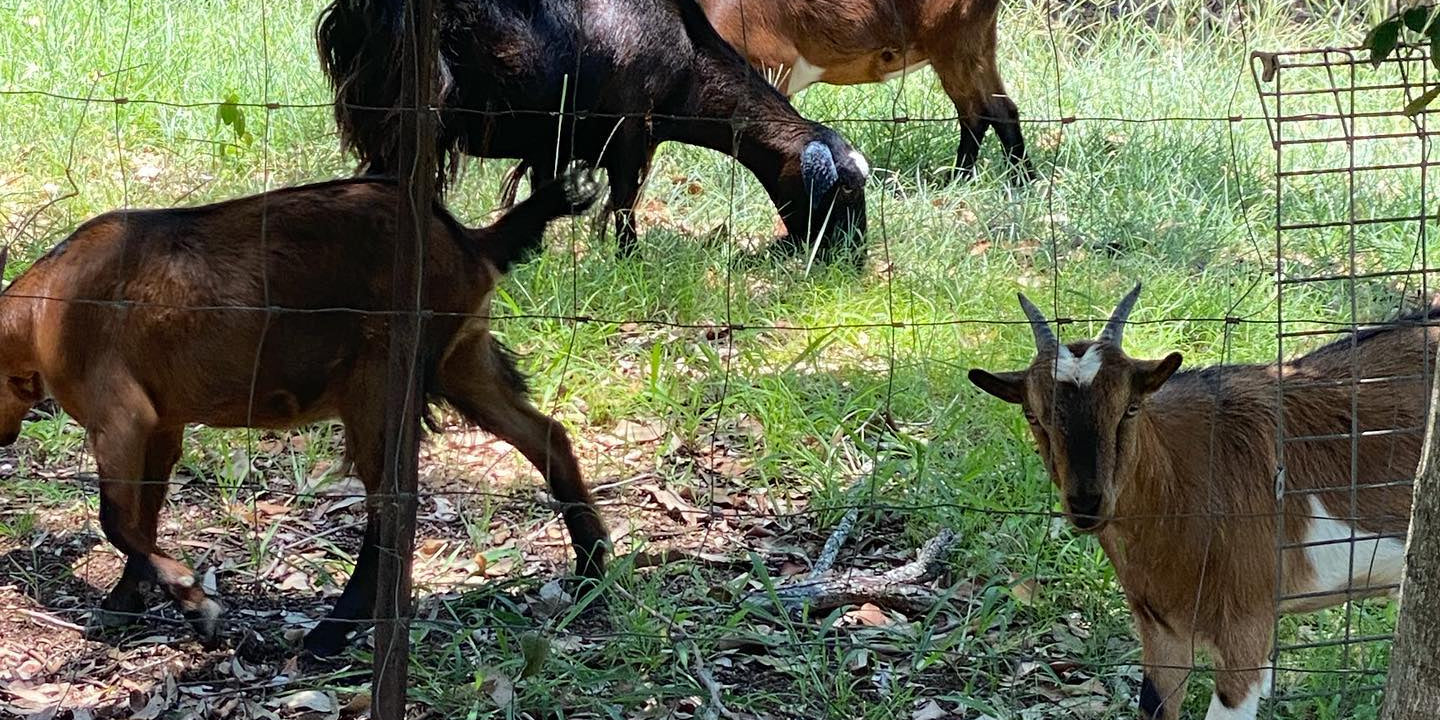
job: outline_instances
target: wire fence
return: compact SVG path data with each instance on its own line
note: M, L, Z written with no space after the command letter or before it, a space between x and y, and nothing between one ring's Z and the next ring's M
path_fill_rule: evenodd
M137 362L106 327L144 328L169 354L209 366L168 368L176 388L146 387L147 413L183 393L188 374L250 367L240 382L246 423L270 430L196 429L112 474L100 408L136 409L129 394L106 386L98 401L44 378L53 397L29 414L17 449L3 453L0 695L14 714L81 717L1131 717L1138 708L1256 711L1251 672L1273 672L1269 717L1370 717L1379 707L1394 609L1366 600L1393 590L1396 491L1407 504L1426 408L1383 399L1419 393L1431 383L1429 330L1369 357L1375 329L1425 327L1429 317L1428 111L1409 119L1399 110L1430 86L1429 55L1409 47L1374 70L1350 48L1255 53L1257 108L1240 72L1221 114L1080 115L1067 101L1064 13L1045 2L1053 107L1015 93L1022 117L980 113L984 123L1018 122L1040 178L996 192L1037 215L1036 237L1010 237L1018 287L1036 299L1063 343L1092 338L1125 288L1083 276L1095 267L1076 253L1109 254L1127 286L1125 247L1075 247L1068 213L1072 133L1087 126L1215 127L1225 163L1209 191L1238 219L1227 297L1119 318L1133 357L1163 357L1151 333L1201 332L1220 370L1187 374L1191 395L1168 401L1171 414L1198 409L1178 495L1193 503L1137 505L1127 485L1098 542L1079 533L1076 485L1052 486L1059 445L1040 445L958 378L957 366L1025 362L1036 321L1016 307L915 300L947 281L907 274L917 194L886 161L902 152L904 127L935 125L951 132L965 116L832 112L823 117L752 118L743 103L729 123L733 159L758 121L769 131L871 125L867 271L835 280L806 256L795 278L764 269L795 258L747 257L745 202L765 200L739 159L705 166L704 182L723 187L706 296L719 300L694 311L628 314L585 293L629 291L631 279L596 255L613 251L600 224L556 219L538 265L497 286L482 306L436 287L455 251L425 217L441 166L428 136L469 122L684 124L718 120L648 111L496 109L444 102L464 64L436 65L425 2L397 5L408 33L394 79L414 100L343 109L385 115L401 145L394 191L348 207L398 239L296 210L275 180L271 132L277 114L331 112L332 103L272 101L267 20L260 98L170 98L125 86L123 50L113 74L95 79L93 92L0 87L0 105L77 107L65 175L46 196L5 205L6 245L32 257L64 238L84 220L66 207L97 183L68 175L85 152L115 154L123 210L133 210L126 112L137 107L212 113L244 145L244 117L260 114L264 190L235 237L283 260L191 271L218 284L255 268L259 295L196 297L111 284L66 293L36 282L5 289L6 308L57 308L44 320L90 331L61 339L91 364ZM480 342L473 386L446 375L449 341L486 329L527 350L521 365L539 366L534 404L559 426L510 416L520 384L508 357ZM608 569L589 583L569 578L590 506L562 496L572 451L613 544ZM780 292L838 297L856 283L877 288L836 321L809 306L774 314L748 297ZM128 561L108 545L145 544L144 509L171 497L158 530L160 551L199 572L168 581L165 560ZM345 605L358 632L336 659L306 653L303 634ZM1057 430L1068 392L1059 381L1025 396L1038 440ZM143 212L111 216L125 235L114 258L146 257L159 232ZM1237 133L1264 125L1273 199L1246 193L1257 161ZM671 417L626 415L638 405L565 385L614 385L661 398ZM82 147L80 128L93 110L113 112L113 148ZM1223 630L1202 597L1237 602L1265 590L1251 615ZM312 283L334 269L370 268L372 288ZM472 168L439 197L463 204L473 181L489 192L494 176ZM196 643L208 596L226 607L214 642ZM99 242L67 241L32 267L59 266ZM316 237L333 224L368 263L334 252ZM1042 347L1029 372L1060 378L1063 352ZM171 583L138 608L109 588ZM706 235L642 217L641 255L655 234ZM556 168L578 153L582 131L556 132ZM196 353L170 324L194 333L236 328ZM377 608L355 606L342 580L357 574ZM1286 364L1324 341L1348 354ZM1155 539L1199 540L1199 554L1175 555ZM1273 583L1240 585L1234 573L1273 568ZM1305 415L1310 404L1344 396L1321 423ZM452 401L434 414L421 413L428 396Z

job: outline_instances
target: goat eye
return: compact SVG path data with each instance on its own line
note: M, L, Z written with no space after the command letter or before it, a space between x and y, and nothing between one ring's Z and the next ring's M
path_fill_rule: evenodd
M1124 416L1128 418L1133 417L1139 413L1140 409L1140 403L1131 403L1127 408Z
M1023 414L1027 422L1032 425L1038 425L1039 423L1037 416L1033 413L1028 411Z

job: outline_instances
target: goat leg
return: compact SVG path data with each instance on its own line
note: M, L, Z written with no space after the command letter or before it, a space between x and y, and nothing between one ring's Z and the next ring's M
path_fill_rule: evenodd
M440 374L441 395L469 421L514 446L547 480L553 496L560 504L576 555L577 574L587 578L596 579L603 577L609 539L608 532L584 481L564 426L539 412L526 400L523 380L510 358L491 338L475 335L461 340L447 352Z
M1035 179L1036 175L1033 165L1027 156L1025 142L1019 121L1018 106L1003 92L992 96L986 107L986 114L990 116L996 135L1004 150L1012 173L1012 180L1018 184L1026 183Z
M222 608L199 587L192 569L162 552L156 546L158 518L168 487L168 477L179 457L182 429L154 430L150 423L154 413L142 393L136 389L115 406L138 408L125 419L113 419L100 425L93 437L97 465L101 474L101 525L109 541L128 556L125 570L95 616L96 624L102 626L126 622L145 610L140 588L145 581L155 581L172 596L203 642L214 641Z
M379 519L375 508L367 503L367 522L361 547L353 572L330 614L306 635L303 642L305 649L315 657L331 657L342 651L351 632L358 629L371 618L377 589L376 584L378 556L377 540Z
M610 184L610 193L606 208L607 213L613 213L617 244L617 254L621 257L632 257L638 248L638 230L634 215L639 196L650 167L656 146L652 143L641 152L639 145L646 143L642 137L626 136L614 149L607 164Z

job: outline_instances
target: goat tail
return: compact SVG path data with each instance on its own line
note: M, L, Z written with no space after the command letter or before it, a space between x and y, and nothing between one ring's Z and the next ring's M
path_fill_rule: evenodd
M471 232L479 250L502 274L508 272L511 266L537 252L543 244L544 230L550 222L561 217L579 215L589 209L601 193L602 185L592 169L578 164L558 178L536 189L524 200L509 210L490 226Z
M358 155L361 173L373 175L394 175L404 170L400 153L401 55L406 33L405 0L333 0L321 12L315 28L315 39L321 65L334 94L334 114L342 147ZM458 138L447 134L442 126L437 136L437 191L442 191L454 177L459 155ZM440 59L441 105L448 90L450 73L442 52Z
M520 183L525 174L530 168L530 163L526 160L521 160L507 172L502 181L499 202L501 208L508 209L514 206L517 199Z

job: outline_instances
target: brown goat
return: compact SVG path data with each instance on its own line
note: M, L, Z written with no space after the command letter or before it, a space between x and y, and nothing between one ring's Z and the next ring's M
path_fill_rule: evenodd
M1077 530L1096 534L1122 585L1141 640L1144 678L1139 705L1147 718L1177 719L1197 646L1210 651L1218 672L1207 720L1252 720L1269 688L1275 612L1304 612L1394 591L1403 570L1412 481L1419 461L1429 382L1440 330L1422 325L1440 311L1389 326L1362 330L1282 365L1222 365L1176 374L1182 357L1175 352L1160 360L1136 360L1121 348L1122 330L1140 290L1138 285L1120 304L1098 339L1060 345L1043 316L1022 294L1020 300L1034 331L1038 353L1027 370L1003 373L970 370L969 379L985 392L1021 406L1053 483L1062 491L1066 513ZM1282 472L1288 496L1282 505L1276 501L1276 469ZM1284 421L1284 458L1277 457L1277 429ZM1352 484L1352 463L1361 475Z
M1027 179L1033 176L1019 122L1019 110L1006 92L996 61L998 0L699 0L716 29L756 67L773 78L781 91L792 96L816 82L840 85L866 84L886 81L932 65L961 120L961 138L955 165L961 173L972 173L985 132L993 126L1014 170Z
M390 180L358 179L295 187L197 208L112 212L87 222L20 276L0 297L0 372L9 380L0 395L0 444L15 442L27 411L48 395L87 430L101 480L100 522L108 539L128 557L123 573L95 616L100 625L132 619L146 609L141 584L155 582L171 594L203 639L213 638L221 608L195 581L192 569L156 548L157 521L187 423L226 427L288 428L338 416L345 425L347 451L368 493L375 493L381 478L387 409L382 402L388 355L388 315L399 192ZM467 230L437 204L430 222L425 254L422 307L435 314L425 319L419 351L427 400L448 402L471 422L511 443L544 475L563 510L582 576L601 576L607 535L561 425L532 408L510 355L487 330L492 288L511 264L539 246L547 222L590 207L600 187L588 174L574 173L547 185L487 228ZM372 496L364 539L354 571L332 613L306 637L306 648L320 656L340 651L351 627L370 615L375 593L377 515Z

